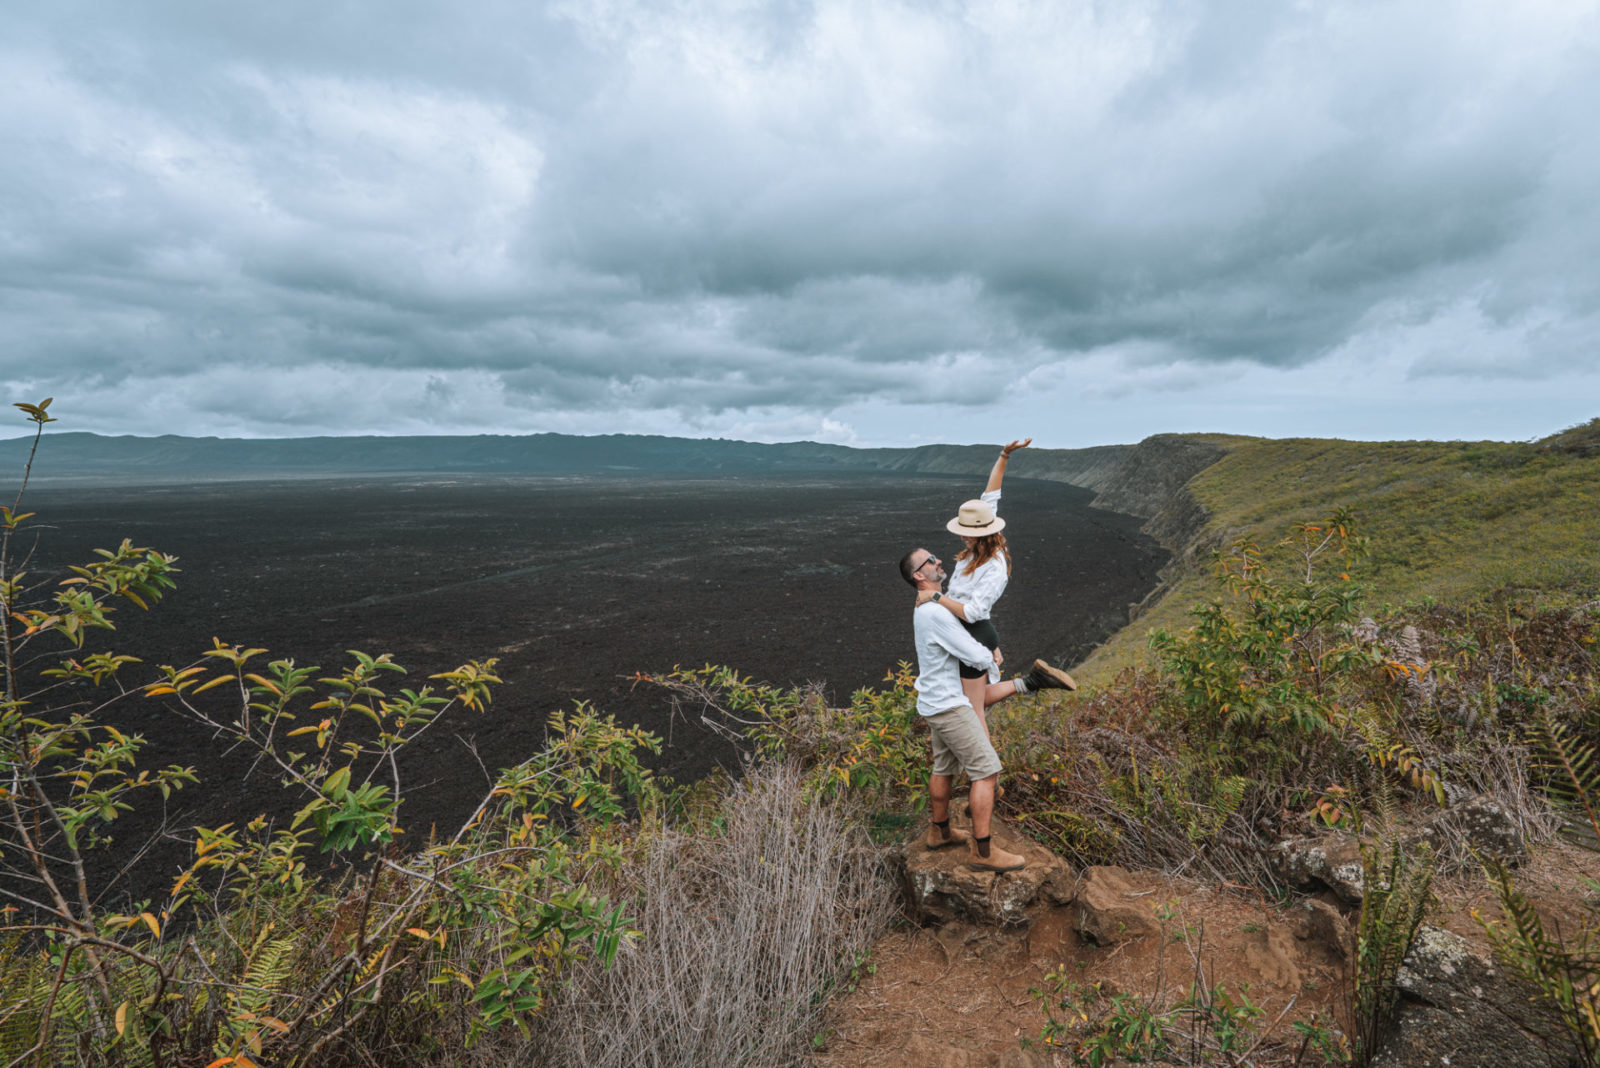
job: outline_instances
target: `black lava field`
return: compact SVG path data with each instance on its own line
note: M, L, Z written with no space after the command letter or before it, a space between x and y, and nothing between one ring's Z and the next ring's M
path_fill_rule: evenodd
M671 716L661 691L629 682L634 673L720 662L759 680L783 684L821 681L836 699L880 682L897 661L911 658L911 595L894 566L902 553L921 544L950 562L960 547L943 522L982 487L973 478L829 474L825 476L331 479L122 488L45 486L28 493L38 541L29 569L32 580L47 579L125 538L178 556L178 588L148 614L128 605L116 613L117 632L95 631L86 647L138 655L129 682L153 677L153 664L190 664L217 638L330 669L348 661L348 649L392 653L412 687L469 659L497 657L503 682L486 714L457 711L432 729L401 767L408 792L402 821L419 841L433 824L451 830L485 792L488 771L516 763L540 746L547 714L581 700L669 739L658 769L682 782L738 761L734 751L695 722ZM1063 484L1012 479L1002 505L1014 556L1014 577L994 615L1010 665L1021 667L1036 655L1069 665L1126 620L1127 607L1152 589L1167 553L1138 531L1140 520L1088 507L1092 494ZM112 721L147 737L146 765L196 765L202 784L176 793L166 813L144 811L118 821L113 869L164 820L173 829L289 813L299 806L264 769L248 779L249 755L227 751L157 699L134 698L121 704ZM112 893L158 896L165 874L125 878ZM158 868L173 872L184 853L158 847Z

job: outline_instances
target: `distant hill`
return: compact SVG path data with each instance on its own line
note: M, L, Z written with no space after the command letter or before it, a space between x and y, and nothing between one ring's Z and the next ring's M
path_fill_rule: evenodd
M200 480L276 479L395 474L512 475L718 473L898 471L983 477L994 461L997 446L937 445L903 449L861 449L809 442L762 444L731 440L632 435L575 436L558 434L407 437L326 437L270 439L105 436L81 432L51 433L35 464L32 476L44 485L63 483L167 484ZM1225 455L1231 443L1249 440L1212 435L1159 435L1137 445L1112 445L1073 450L1030 449L1013 459L1011 477L1061 481L1095 491L1109 509L1146 518L1155 517L1191 476ZM0 486L22 468L30 439L0 440Z
M959 462L967 453L992 455L991 446L864 450L809 442L763 444L721 439L695 439L637 435L574 436L561 434L399 437L318 437L275 439L103 436L86 432L47 433L50 439L35 467L35 477L83 479L245 479L397 473L460 473L537 475L676 472L754 472L784 470L874 469L929 469L926 455L943 454ZM27 452L27 439L0 441L0 464L18 465Z
M272 439L104 436L70 431L52 435L35 468L35 477L167 481L189 479L246 479L411 473L549 474L617 472L748 471L861 465L861 451L810 443L763 445L737 441L622 435L583 437L557 434L401 437L319 437ZM28 443L18 439L0 442L0 463L20 461Z

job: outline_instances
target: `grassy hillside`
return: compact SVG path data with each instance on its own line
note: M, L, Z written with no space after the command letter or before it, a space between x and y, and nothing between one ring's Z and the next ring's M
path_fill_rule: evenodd
M1189 609L1219 591L1210 561L1211 551L1248 537L1266 546L1293 522L1319 519L1340 506L1352 509L1373 550L1355 574L1368 583L1370 604L1403 604L1427 598L1468 603L1504 590L1556 605L1593 597L1600 587L1600 419L1536 443L1460 442L1361 442L1319 439L1230 439L1228 455L1193 478L1187 489L1211 516L1188 557L1176 564L1174 579L1147 611L1088 659L1078 673L1100 684L1140 657L1151 629L1187 627Z

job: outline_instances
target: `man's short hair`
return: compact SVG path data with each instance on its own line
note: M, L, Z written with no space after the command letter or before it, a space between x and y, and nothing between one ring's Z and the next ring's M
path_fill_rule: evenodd
M912 562L915 556L923 549L915 548L902 558L899 564L900 572L907 583L915 587L918 581L915 575L916 568Z

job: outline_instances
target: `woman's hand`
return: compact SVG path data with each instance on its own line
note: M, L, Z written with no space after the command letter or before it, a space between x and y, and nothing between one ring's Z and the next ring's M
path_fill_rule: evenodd
M1002 448L1002 458L1008 459L1013 452L1019 449L1024 448L1031 444L1031 437L1019 441L1014 440Z
M997 667L1003 665L1003 656L1001 651L998 647L993 650L993 658Z
M919 606L931 600L934 596L936 591L926 590L918 590L915 604Z

